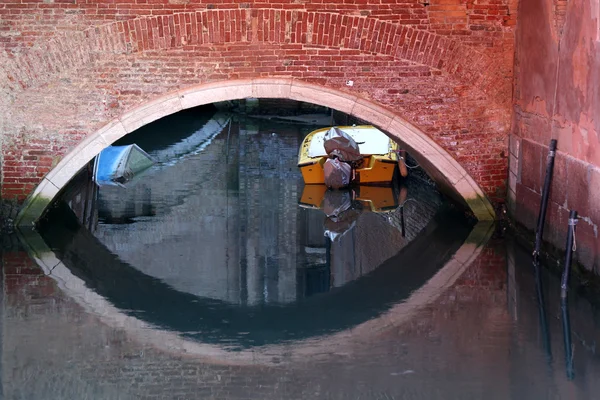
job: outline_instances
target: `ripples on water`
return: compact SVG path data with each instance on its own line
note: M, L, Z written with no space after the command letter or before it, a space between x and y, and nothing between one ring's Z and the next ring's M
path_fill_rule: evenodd
M411 178L392 188L357 188L353 192L331 193L305 186L295 163L302 138L315 127L250 120L223 114L204 115L192 110L158 121L123 139L144 148L158 163L123 187L103 186L98 190L84 175L74 180L39 229L40 236L24 234L32 259L14 247L4 251L4 279L2 372L12 378L2 386L6 398L458 398L586 398L596 391L595 310L584 299L574 298L572 306L576 376L572 381L565 376L555 279L544 273L545 303L540 315L532 270L526 253L509 240L494 239L482 248L479 244L489 236L488 226L475 225L423 180ZM351 208L336 218L326 214L346 202Z

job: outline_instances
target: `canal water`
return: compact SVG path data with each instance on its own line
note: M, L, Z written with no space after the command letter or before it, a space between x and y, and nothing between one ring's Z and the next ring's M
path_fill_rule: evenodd
M304 136L318 126L257 118L199 108L162 119L125 137L119 144L136 143L157 162L153 166L124 184L96 186L86 169L74 179L37 228L2 238L0 390L3 399L564 399L593 399L600 390L600 359L596 353L599 326L598 299L571 291L568 303L561 306L559 280L545 268L532 266L530 252L492 224L477 223L459 206L446 199L418 169L390 187L359 187L337 193L304 184L296 166L297 151Z

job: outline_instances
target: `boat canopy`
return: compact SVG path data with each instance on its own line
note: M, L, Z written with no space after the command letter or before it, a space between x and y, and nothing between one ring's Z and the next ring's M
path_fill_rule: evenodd
M131 179L136 174L152 166L154 162L150 156L136 144L122 146L110 146L103 150L96 158L94 168L94 181L99 185L117 185L122 184Z
M382 155L387 154L390 150L390 138L375 127L370 127L345 127L341 130L349 135L358 144L361 155ZM309 157L322 157L327 156L324 144L324 138L329 130L325 130L315 133L311 141L308 153Z

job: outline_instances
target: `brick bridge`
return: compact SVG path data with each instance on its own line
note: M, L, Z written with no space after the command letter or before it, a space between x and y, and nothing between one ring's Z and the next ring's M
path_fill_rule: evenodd
M362 0L327 3L316 0L271 2L208 2L192 0L102 0L85 2L78 0L4 0L0 5L0 63L1 199L24 203L21 224L33 222L77 170L113 141L158 118L188 108L217 101L254 97L294 99L330 107L373 123L400 140L440 185L464 200L479 218L486 219L494 215L492 204L503 201L506 191L508 134L510 130L516 1L404 0Z

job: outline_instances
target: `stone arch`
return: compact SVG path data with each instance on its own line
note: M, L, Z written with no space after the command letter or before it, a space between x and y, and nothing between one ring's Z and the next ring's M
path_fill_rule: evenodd
M307 102L332 108L370 122L403 143L434 179L447 192L465 203L479 220L493 220L495 214L492 205L476 182L458 162L440 146L418 129L387 109L349 93L293 79L266 79L232 80L200 85L173 92L136 108L111 121L102 128L89 136L67 154L52 171L46 175L30 197L26 201L17 218L16 225L21 226L30 226L38 220L59 192L83 166L91 160L101 151L115 141L139 128L160 118L185 109L221 101L249 98L281 98Z

